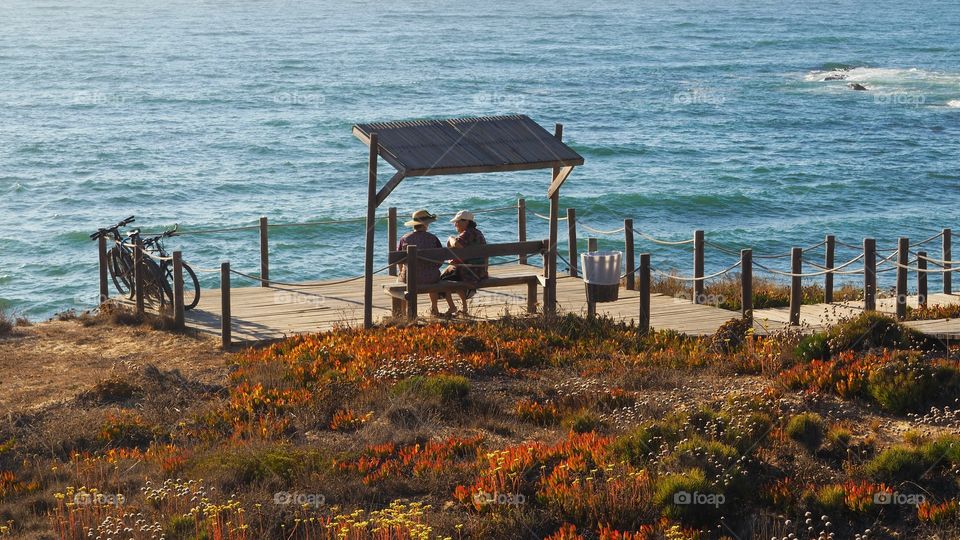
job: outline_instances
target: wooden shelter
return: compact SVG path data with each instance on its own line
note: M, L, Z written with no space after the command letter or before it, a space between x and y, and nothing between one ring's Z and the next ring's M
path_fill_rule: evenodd
M548 251L544 259L544 310L548 315L556 312L557 249L559 206L559 189L575 167L584 164L584 158L562 142L562 124L557 124L553 135L524 114L505 116L356 124L352 133L369 146L368 203L366 222L364 301L364 328L372 327L374 235L376 210L406 177L475 173L501 172L538 169L552 169L552 179L546 194L550 202ZM378 188L377 173L378 155L398 171L382 187Z

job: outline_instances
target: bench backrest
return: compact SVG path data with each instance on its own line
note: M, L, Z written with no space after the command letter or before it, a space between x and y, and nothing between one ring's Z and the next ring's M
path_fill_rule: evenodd
M436 261L455 259L464 260L502 256L514 256L544 254L547 249L547 240L542 240L532 241L492 244L474 245L461 248L436 248L417 250L417 257ZM388 258L389 265L404 261L408 253L404 251L390 251Z

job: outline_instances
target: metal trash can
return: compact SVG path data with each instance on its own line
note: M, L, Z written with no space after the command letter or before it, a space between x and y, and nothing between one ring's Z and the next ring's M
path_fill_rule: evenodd
M618 297L620 281L622 251L595 251L581 254L581 267L583 271L583 278L588 302L604 303L617 301Z

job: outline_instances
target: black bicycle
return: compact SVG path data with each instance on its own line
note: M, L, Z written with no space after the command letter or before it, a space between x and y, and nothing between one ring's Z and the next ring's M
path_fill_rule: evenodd
M162 289L171 305L174 301L173 292L174 277L173 260L163 246L162 240L177 235L178 225L175 225L173 229L166 231L162 234L147 238L142 240L145 251L155 256L160 270ZM199 281L195 273L187 263L182 262L184 288L184 309L189 310L197 306L200 299L200 286Z
M162 240L176 234L176 228L153 237L141 238L139 229L130 230L125 236L120 233L121 228L135 221L134 215L111 227L100 229L89 237L94 240L105 236L113 240L114 245L107 253L107 267L116 288L120 294L131 299L135 297L135 247L139 244L144 251L141 264L144 271L144 298L148 303L156 304L161 311L167 303L173 304L173 263L162 244ZM183 262L184 280L184 310L192 309L198 304L200 296L200 288L197 276L189 265Z

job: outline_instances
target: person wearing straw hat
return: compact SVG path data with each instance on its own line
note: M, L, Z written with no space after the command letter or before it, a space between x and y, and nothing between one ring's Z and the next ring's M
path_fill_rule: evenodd
M442 274L441 279L452 281L461 281L467 284L475 284L488 277L488 261L485 257L464 260L455 259L451 261ZM451 221L456 228L458 235L449 237L447 244L449 248L462 248L474 245L486 245L484 234L479 230L473 213L467 210L460 210ZM468 315L467 300L475 294L476 288L466 288L458 292L462 302L461 314ZM453 315L457 314L451 295L444 295L449 307L447 314Z
M429 225L437 220L437 216L424 209L420 209L412 213L412 219L403 224L414 229L401 237L398 242L397 250L405 253L407 246L414 245L419 249L429 249L443 247L438 237L428 231ZM440 264L424 260L419 260L416 274L418 285L437 283L440 279ZM439 294L435 292L429 293L431 304L431 315L439 316L438 302ZM398 281L406 283L406 264L399 264Z

